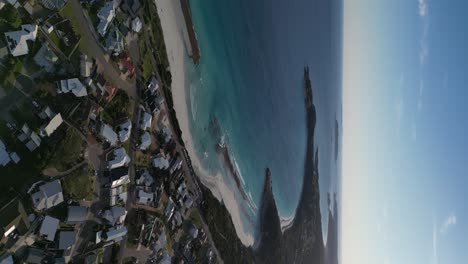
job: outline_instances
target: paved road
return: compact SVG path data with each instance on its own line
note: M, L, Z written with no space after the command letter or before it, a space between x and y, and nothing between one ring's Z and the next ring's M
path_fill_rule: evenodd
M87 47L86 50L90 56L94 57L101 66L103 68L104 76L112 82L116 87L124 90L129 96L134 98L138 96L135 87L135 83L130 83L120 77L120 73L109 62L109 57L104 51L98 43L100 42L96 37L93 26L88 21L85 16L85 12L82 7L78 0L71 0L69 1L74 11L72 14L74 20L78 21L81 27L81 45L85 45Z

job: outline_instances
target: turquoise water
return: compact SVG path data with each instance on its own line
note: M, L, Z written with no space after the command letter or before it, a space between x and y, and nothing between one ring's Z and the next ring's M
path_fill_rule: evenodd
M234 182L223 167L213 147L222 139L229 147L231 157L235 160L244 188L256 206L250 207L240 197L244 210L244 220L255 231L256 219L256 209L259 205L264 181L265 168L269 167L272 172L274 193L280 216L286 219L294 214L301 193L304 169L306 130L303 88L303 67L309 64L318 118L316 140L319 151L320 184L322 201L322 222L326 224L326 192L336 190L339 177L339 159L335 162L334 149L335 115L341 125L341 4L326 1L302 0L291 3L284 1L227 1L206 0L191 2L191 8L201 52L201 62L196 66L187 62L188 85L187 102L191 119L191 129L196 151L206 170L213 174L220 171L232 188L236 188ZM210 132L210 121L214 117L218 120L221 133L217 136Z

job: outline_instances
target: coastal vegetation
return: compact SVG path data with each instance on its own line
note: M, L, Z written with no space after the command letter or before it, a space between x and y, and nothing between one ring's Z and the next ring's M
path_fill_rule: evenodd
M94 185L94 179L90 176L92 175L90 171L86 166L82 168L78 169L68 175L64 178L62 182L64 193L70 198L74 200L82 200L84 199L89 201L93 199Z
M105 122L112 124L120 119L130 116L131 107L130 106L130 99L127 94L123 91L122 90L118 90L115 95L113 99L106 105L105 109L102 113L102 117Z
M70 127L66 132L65 136L56 146L51 152L51 163L48 165L54 167L59 171L64 171L68 169L81 162L82 158L82 152L84 145L84 141L76 130Z

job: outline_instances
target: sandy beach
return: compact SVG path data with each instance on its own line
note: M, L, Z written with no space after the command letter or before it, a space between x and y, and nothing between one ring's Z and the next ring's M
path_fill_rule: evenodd
M199 159L194 150L192 138L190 133L189 120L190 117L188 112L186 96L185 64L188 59L187 52L191 50L184 40L186 37L186 30L185 23L179 0L155 0L163 31L172 77L172 93L174 102L174 106L182 133L184 143L192 161L192 164L203 184L208 187L216 198L223 201L230 214L238 236L244 245L249 246L254 243L254 235L246 231L241 218L241 208L237 201L235 193L224 181L222 175L209 175L202 167Z

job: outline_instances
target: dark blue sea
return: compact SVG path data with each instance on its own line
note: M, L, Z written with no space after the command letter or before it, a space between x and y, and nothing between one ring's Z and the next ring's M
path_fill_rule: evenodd
M200 65L187 64L188 83L187 102L191 119L191 129L196 151L205 169L214 175L219 171L234 190L238 187L228 174L215 150L214 146L221 141L228 146L231 157L242 180L242 186L255 206L249 206L239 194L239 202L242 206L245 225L255 234L257 222L257 211L261 197L266 167L271 169L273 180L273 189L280 216L284 219L294 216L302 188L304 165L305 160L306 128L303 86L303 67L309 65L318 120L315 141L319 154L319 171L323 230L327 230L327 192L336 192L339 188L341 165L341 117L342 21L342 1L312 0L264 0L260 1L248 0L231 1L209 0L190 1L192 14L201 52ZM219 125L220 135L210 134L210 122L215 118ZM339 136L335 136L335 120L337 120ZM335 157L335 143L339 146L339 155Z

